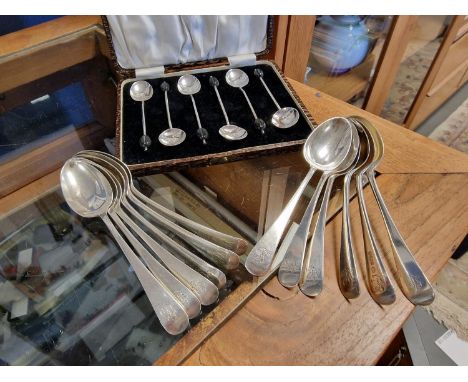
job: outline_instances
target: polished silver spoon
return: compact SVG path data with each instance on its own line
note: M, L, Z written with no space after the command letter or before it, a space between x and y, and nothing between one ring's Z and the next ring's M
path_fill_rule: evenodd
M71 209L81 216L86 217L100 217L116 240L129 262L142 285L157 316L165 330L171 334L180 334L189 326L189 319L182 305L167 290L162 282L151 273L133 251L115 227L108 214L113 211L114 201L111 185L104 175L92 166L74 158L65 163L61 171L61 186L64 197Z
M346 157L351 148L352 136L351 124L344 118L338 117L329 119L318 125L308 137L303 147L303 154L310 167L309 171L281 213L275 221L259 240L248 255L245 264L246 269L252 274L258 276L263 276L269 271L275 255L280 240L292 214L303 192L316 170L314 164L316 160L323 162L332 162L333 158L342 157Z
M248 85L249 81L249 77L245 72L240 69L231 69L226 73L225 77L227 84L233 87L240 89L246 100L254 118L255 126L263 135L266 127L266 123L262 119L258 117L253 106L250 101L249 97L243 88Z
M324 246L325 230L327 215L327 209L331 191L334 181L337 177L347 173L358 163L360 151L360 143L358 134L354 125L352 125L352 146L346 159L335 169L333 173L328 179L324 194L320 208L318 218L312 230L311 238L307 250L302 270L302 276L298 284L303 294L310 296L317 296L323 288L324 272Z
M328 120L326 124L322 127L323 123L316 128L312 134L316 133L317 129L320 127L320 134L316 134L315 139L310 141L308 145L304 148L305 158L311 167L322 171L322 175L318 184L302 218L298 228L289 245L282 263L279 269L278 278L281 284L286 287L293 287L299 283L301 275L306 248L307 238L313 215L321 190L327 179L335 173L341 171L341 165L350 160L354 160L356 155L356 147L353 143L353 130L355 131L353 124L345 118L337 117ZM318 265L310 271L317 274L314 277L320 278L323 271Z
M130 96L134 101L141 102L143 134L139 141L140 146L147 152L148 148L152 143L151 138L147 134L145 112L145 101L149 100L153 95L153 89L151 85L146 81L136 81L131 85L130 92Z
M261 69L257 68L254 71L254 73L260 80L278 110L273 114L271 122L275 126L279 128L284 129L289 128L293 126L298 122L299 118L299 113L297 109L292 107L281 107L278 103L265 82L263 78L264 73Z
M198 138L205 144L207 143L207 139L209 135L207 130L202 127L197 108L195 100L193 95L199 92L201 88L201 84L199 80L195 76L188 74L189 75L184 75L179 78L177 85L179 92L184 95L189 95L191 98L197 122L198 126L197 133Z
M180 144L184 141L186 137L186 133L181 129L177 128L173 128L171 118L169 106L168 96L168 92L170 88L168 83L165 80L160 87L163 92L165 96L165 101L166 111L169 128L165 130L159 135L158 139L161 144L165 146L175 146Z
M240 140L245 138L248 134L246 130L234 124L230 123L223 103L218 90L219 83L218 79L213 76L210 76L209 81L210 85L213 86L225 119L226 124L219 129L219 134L224 138L228 140Z

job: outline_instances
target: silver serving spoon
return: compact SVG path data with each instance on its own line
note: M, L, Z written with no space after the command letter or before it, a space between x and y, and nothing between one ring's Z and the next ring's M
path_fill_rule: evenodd
M200 224L181 215L165 207L142 194L133 184L132 179L132 175L126 164L110 154L104 152L92 150L84 150L78 154L85 155L89 154L93 157L99 157L106 160L118 168L125 178L125 186L124 190L129 198L135 197L152 208L154 210L168 219L176 221L180 225L206 239L218 245L234 252L241 256L246 250L247 242L243 239L226 234ZM172 230L173 226L167 226L167 228ZM229 265L235 266L234 262Z
M364 164L357 170L355 178L360 212L363 235L367 276L367 284L368 290L372 298L378 303L382 305L392 304L396 299L395 290L386 271L383 260L380 247L376 239L368 214L363 189L363 176L378 154L375 149L370 133L351 117L350 119L355 125L361 127L365 134L368 142L368 157ZM340 282L340 289L344 289Z
M266 123L262 119L258 117L252 104L251 103L249 98L243 87L247 86L249 82L249 78L245 72L240 69L230 69L225 76L226 81L231 87L239 88L244 96L246 100L254 118L254 122L257 129L258 129L263 135L266 127Z
M190 75L184 75L179 78L177 85L179 92L184 95L189 95L191 98L197 122L198 126L197 133L198 138L205 144L207 143L206 141L209 135L207 130L202 127L197 108L195 100L193 95L199 92L201 88L201 84L199 80L195 76L188 74Z
M333 174L329 177L320 208L318 218L314 226L302 269L302 275L299 284L300 289L305 295L312 296L317 296L323 288L324 272L324 242L328 203L333 183L335 179L339 176L349 172L359 160L360 143L358 134L354 124L352 127L352 147L347 157L335 170Z
M409 301L416 305L427 305L433 302L435 296L434 291L430 283L415 259L396 226L386 206L375 179L375 169L378 165L383 157L384 149L383 141L377 129L368 121L360 117L353 117L354 120L359 122L371 135L376 152L374 160L367 170L366 174L380 210L392 245L393 253L398 272L397 278L400 284L401 289Z
M143 134L139 141L140 146L147 152L148 148L152 143L151 138L147 134L145 114L145 101L149 100L153 95L153 89L151 85L146 81L136 81L131 85L130 92L131 97L134 101L141 102Z
M301 276L306 247L307 238L313 215L321 190L327 179L335 173L342 170L341 166L350 161L354 160L357 152L356 145L353 144L353 139L355 128L346 118L339 117L330 119L328 124L321 129L321 134L311 141L305 151L305 157L311 167L322 171L322 175L318 184L302 218L298 228L289 245L282 263L279 269L278 278L281 284L286 287L293 287L299 283ZM323 272L319 265L310 271L316 273L316 277L320 278Z
M352 135L352 125L345 118L337 117L325 121L318 125L308 137L303 147L303 155L311 167L296 191L279 216L253 248L246 259L245 266L250 273L257 276L263 276L269 271L278 245L291 216L303 192L316 170L315 164L315 160L322 162L334 162L340 159L344 159L351 149Z
M100 217L106 225L124 253L140 281L157 316L165 330L171 334L180 334L189 326L189 319L181 304L168 292L163 283L150 272L136 255L115 227L108 214L112 212L115 205L111 186L106 177L93 167L76 159L67 161L61 169L61 185L64 198L72 209L79 215L85 217Z
M178 145L184 141L186 137L186 133L181 129L177 128L173 128L171 118L168 97L168 93L170 86L165 80L160 87L163 92L165 96L165 101L166 111L169 128L165 130L159 135L158 139L161 144L167 146L174 146Z
M254 74L259 78L267 92L271 98L278 110L273 114L271 122L275 126L282 129L289 128L293 126L298 122L299 118L299 113L297 109L292 107L281 107L278 103L266 84L263 78L264 73L261 69L257 68L254 70Z
M230 123L223 103L218 90L219 83L218 79L213 76L210 76L209 81L210 85L213 86L225 119L226 124L219 129L219 134L224 138L228 140L240 140L245 138L248 134L246 130L236 125Z

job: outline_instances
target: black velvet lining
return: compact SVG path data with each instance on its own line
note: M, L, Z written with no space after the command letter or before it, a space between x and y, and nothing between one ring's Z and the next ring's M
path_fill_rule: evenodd
M146 152L139 146L139 140L142 134L141 103L133 101L129 94L131 82L125 84L123 88L122 131L122 158L128 164L141 164L173 159L185 158L271 144L277 144L304 139L311 133L311 126L302 113L297 124L288 129L279 129L271 124L271 117L277 109L260 81L253 73L256 67L263 69L265 81L281 107L289 106L299 108L272 66L263 64L241 68L249 75L250 82L244 89L248 95L258 116L266 122L267 126L263 136L254 124L254 118L241 91L228 85L225 80L225 75L228 69L194 74L201 82L201 91L194 95L202 126L210 133L205 146L196 134L197 123L190 97L180 94L177 89L178 76L146 80L153 86L153 97L145 103L145 109L147 132L153 143ZM181 145L169 147L163 146L158 140L158 135L169 127L166 115L164 94L159 86L164 80L171 86L168 95L172 122L173 126L185 130L187 137ZM209 83L209 76L215 76L219 82L218 88L231 124L235 124L247 130L248 136L240 141L227 141L217 131L226 123L213 87Z

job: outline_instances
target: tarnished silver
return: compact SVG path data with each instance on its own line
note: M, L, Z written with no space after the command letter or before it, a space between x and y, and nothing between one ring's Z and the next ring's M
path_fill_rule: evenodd
M351 147L344 160L337 164L336 169L324 172L321 179L328 179L326 187L320 208L318 217L312 231L311 239L306 252L299 284L302 293L309 296L316 296L323 290L324 270L324 240L328 203L333 183L337 177L349 171L358 160L360 144L358 135L354 125L351 124ZM309 224L307 228L305 239L306 240L312 216L310 216ZM315 193L319 194L321 189L317 186ZM313 215L313 208L311 213Z
M195 100L193 95L199 92L201 88L201 84L197 77L191 74L187 74L180 77L177 84L177 87L180 93L184 95L189 95L191 98L198 126L197 133L198 138L205 144L207 143L207 139L209 135L207 130L202 127Z
M246 259L245 266L250 273L257 276L263 276L269 271L280 240L292 214L305 188L316 170L314 156L318 149L322 155L335 155L330 152L342 145L344 151L348 152L351 146L351 131L349 122L342 118L338 119L346 122L341 125L348 128L338 128L338 135L335 131L334 126L334 117L317 126L307 139L303 148L303 153L304 157L311 167L304 179L279 216L256 244L251 251Z
M100 217L106 225L124 253L135 272L157 316L165 330L171 334L180 334L189 326L189 318L183 307L174 296L167 289L162 281L151 272L146 267L119 233L110 217L116 205L111 185L105 176L94 167L86 163L84 159L72 158L65 163L61 171L61 186L64 197L70 207L79 215L85 217Z
M147 152L148 148L152 143L151 138L147 134L146 122L145 113L145 101L148 101L153 95L153 89L150 83L146 81L135 81L131 86L130 91L130 95L133 100L141 103L142 122L143 134L141 137L139 142L141 147Z
M264 119L259 118L248 96L243 87L247 86L249 82L249 78L245 72L241 69L235 68L236 69L231 69L226 73L225 78L227 83L231 86L239 89L243 94L255 120L255 125L257 129L259 129L263 135L266 127L266 123L262 120Z
M115 175L107 169L91 160L85 159L91 165L95 167L103 173L111 183L115 192L116 205L115 212L136 235L140 237L150 250L159 260L179 281L175 282L172 276L173 283L165 284L171 292L175 288L175 295L180 296L182 305L189 304L187 312L189 319L199 314L199 309L195 314L194 296L199 305L209 305L215 302L218 298L219 292L216 286L197 272L175 257L143 231L120 207L120 203L128 210L132 210L132 217L136 217L140 222L145 223L146 219L130 206L122 192L121 183L123 179L117 180ZM155 267L155 263L161 266L136 238L130 233L131 238L127 238L140 256L144 259L148 267L154 272L160 270ZM188 290L181 290L180 281ZM152 228L149 223L144 226Z
M160 87L163 92L164 92L165 100L166 111L169 128L160 133L158 139L160 143L166 146L175 146L180 144L184 141L186 137L186 133L181 129L173 127L171 117L169 106L168 93L169 89L169 85L165 80Z
M376 154L373 142L369 132L357 121L352 118L349 119L358 126L360 126L366 135L366 139L368 143L368 157L365 163L357 170L355 178L362 226L367 276L367 288L372 298L378 303L382 305L386 305L391 304L395 301L396 297L394 288L385 268L381 251L377 241L368 215L366 202L364 197L363 188L363 177L365 173L374 160Z
M265 82L263 78L264 73L261 69L257 68L254 71L254 73L260 80L262 84L272 100L278 110L273 114L271 121L273 125L279 128L284 129L289 128L293 126L298 122L299 118L299 113L297 109L292 107L281 107L278 103Z
M219 129L219 134L224 138L228 140L240 140L245 138L248 134L246 130L236 125L230 123L229 119L227 114L222 100L218 90L219 82L216 77L210 75L209 82L214 89L217 97L225 119L226 124Z
M127 202L127 198L130 199L134 197L131 193L129 185L129 180L125 171L113 160L109 158L108 154L92 151L82 151L76 156L87 158L101 165L117 177L123 191L122 202L127 210L142 224L160 241L169 247L172 252L195 269L197 271L207 278L219 288L225 287L226 279L226 275L218 269L214 267L185 248L165 234L159 229L152 224L137 211Z
M384 220L391 242L395 261L397 269L397 278L403 292L410 302L416 305L427 305L433 302L435 297L433 289L430 283L417 263L396 226L386 206L375 179L375 170L383 156L384 150L383 141L378 131L371 123L360 117L353 117L353 119L359 122L371 135L376 153L374 160L366 172L369 182Z

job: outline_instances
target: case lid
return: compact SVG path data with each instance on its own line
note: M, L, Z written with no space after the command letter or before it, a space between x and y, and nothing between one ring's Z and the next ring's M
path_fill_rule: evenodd
M174 65L221 58L262 52L267 49L269 16L214 16L210 15L199 16L107 16L113 45L118 64L125 69L143 69Z

